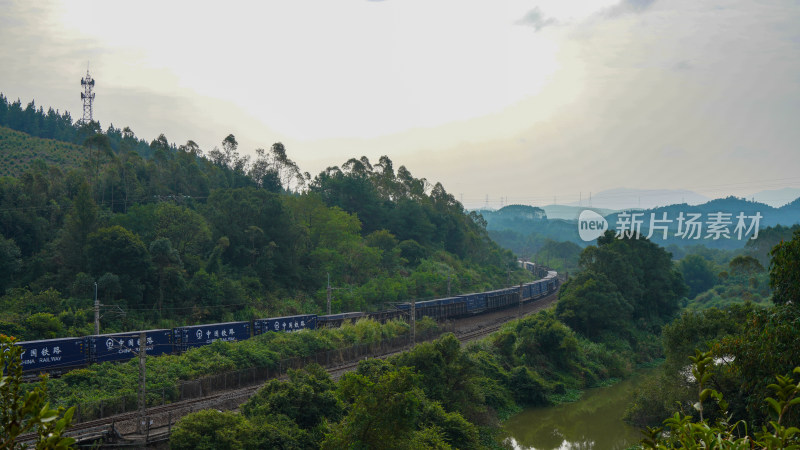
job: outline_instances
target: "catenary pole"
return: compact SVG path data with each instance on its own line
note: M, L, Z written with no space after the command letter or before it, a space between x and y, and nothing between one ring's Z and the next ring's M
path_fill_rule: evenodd
M330 283L330 275L328 272L327 277L327 315L331 315L331 309L332 289Z
M146 338L146 333L142 332L139 336L139 377L140 381L138 402L139 404L139 412L138 429L140 434L144 434L146 427L145 420L146 422L146 349L147 345Z
M100 317L99 312L99 300L97 294L97 289L98 287L96 281L94 284L94 334L99 336L99 321Z

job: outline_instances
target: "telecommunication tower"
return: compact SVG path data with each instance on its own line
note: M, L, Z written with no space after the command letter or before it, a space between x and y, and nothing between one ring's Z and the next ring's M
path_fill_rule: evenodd
M96 81L90 76L88 65L87 66L87 71L85 77L81 79L81 84L85 90L80 94L83 101L83 112L82 123L88 123L93 120L92 106L95 95L92 91Z

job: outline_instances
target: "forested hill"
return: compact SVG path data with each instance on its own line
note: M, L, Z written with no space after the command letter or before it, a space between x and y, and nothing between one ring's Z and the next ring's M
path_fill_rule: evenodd
M63 168L77 168L86 162L85 153L80 146L52 139L42 139L34 138L27 134L10 129L6 127L0 126L0 176L20 176L26 171L30 169L33 162L39 160Z
M238 320L282 314L324 312L328 274L333 287L333 312L380 309L396 301L445 295L449 283L453 293L497 287L524 279L524 272L516 272L514 256L490 241L481 217L467 212L440 184L431 185L384 156L374 166L365 158L349 160L340 167L331 167L314 177L302 172L279 142L251 158L240 155L235 137L228 134L219 147L205 152L192 141L180 146L168 142L163 135L141 148L142 141L127 129L101 132L97 122L61 130L60 134L76 136L89 130L80 146L84 164L48 164L48 141L26 135L5 151L22 155L28 146L43 149L43 155L19 176L0 178L0 294L0 332L28 339L92 333L94 285L104 306L102 328L106 332L201 322ZM33 109L33 118L48 114Z
M82 123L74 122L69 112L61 112L50 107L46 112L41 106L37 107L33 100L24 107L19 99L11 103L0 91L0 127L5 127L22 132L27 135L82 146L87 139L101 131L100 124L96 122ZM147 141L135 137L133 132L128 126L122 129L116 128L111 124L104 133L108 140L109 147L115 151L134 151L147 158L152 156L152 150ZM16 147L9 147L3 151L5 155L13 156L15 151L22 151L21 157L25 158L26 152L39 147L36 145L23 145Z
M700 214L702 218L706 218L711 214L719 212L730 214L732 221L736 222L736 216L740 213L750 216L760 215L759 226L763 228L780 225L789 226L800 223L800 198L778 208L773 207L763 203L756 202L733 196L716 199L697 205L678 204L633 212L642 213L644 218L649 218L651 213L657 215L654 217L662 217L665 213L667 218L675 219L682 213L686 215L691 214ZM605 216L611 226L616 224L620 213L614 213ZM676 228L677 224L673 223L670 229Z

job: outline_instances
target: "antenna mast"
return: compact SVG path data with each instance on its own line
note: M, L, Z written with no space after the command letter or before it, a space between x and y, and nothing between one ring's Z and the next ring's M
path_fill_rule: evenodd
M87 65L87 69L86 76L80 80L85 92L80 93L83 101L83 116L81 121L84 123L90 123L93 119L92 105L95 95L92 91L96 81L90 76L88 64Z

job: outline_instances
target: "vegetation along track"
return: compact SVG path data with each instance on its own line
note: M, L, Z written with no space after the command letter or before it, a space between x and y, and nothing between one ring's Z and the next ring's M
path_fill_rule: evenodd
M162 442L168 439L172 426L180 418L190 413L204 409L235 410L264 385L262 384L220 392L197 398L147 408L145 414L145 434L139 432L137 424L140 413L136 411L73 425L66 435L76 438L79 442L104 438L115 438L130 442ZM556 303L558 291L539 300L523 304L522 307L513 307L486 314L451 320L454 334L460 342L465 343L480 339L498 330L507 322L542 310ZM354 370L358 365L358 360L325 368L333 379L338 379L346 372ZM371 355L372 358L386 358L408 349L402 348L380 354ZM31 434L22 437L21 442L33 443L35 436Z

